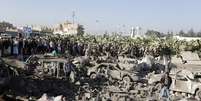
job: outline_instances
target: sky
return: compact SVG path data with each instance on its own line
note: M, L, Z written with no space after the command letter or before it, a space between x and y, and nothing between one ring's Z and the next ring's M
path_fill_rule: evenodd
M73 12L75 12L75 22L84 25L86 32L93 33L99 33L107 31L110 32L115 31L120 32L129 32L132 27L140 26L144 30L151 29L164 32L170 31L177 32L182 29L182 30L186 31L192 28L196 31L201 31L201 0L0 0L0 21L7 21L12 23L17 26L28 25L38 25L49 26L54 27L56 24L61 23L67 20L72 21L73 19Z

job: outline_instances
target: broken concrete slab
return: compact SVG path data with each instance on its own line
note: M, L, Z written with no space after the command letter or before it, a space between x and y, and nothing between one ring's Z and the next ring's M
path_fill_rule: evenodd
M200 59L197 53L194 53L190 51L183 51L182 53L181 51L181 56L182 56L184 60L191 61L200 61Z
M183 60L187 61L186 65L187 64L194 64L199 65L197 64L201 65L201 61L197 53L195 53L188 51L183 51L183 53L182 51L180 55L182 56ZM171 62L177 64L182 64L182 61L180 57L179 59L176 55L172 57Z

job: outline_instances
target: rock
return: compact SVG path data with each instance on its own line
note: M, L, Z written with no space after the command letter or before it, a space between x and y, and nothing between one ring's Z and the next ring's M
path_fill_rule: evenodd
M61 95L55 97L51 97L49 96L45 93L46 94L43 94L41 98L36 101L65 101L64 97Z
M63 101L63 96L61 94L60 96L56 96L53 101Z
M36 101L53 101L53 99L51 100L49 99L46 93L42 95L43 96Z

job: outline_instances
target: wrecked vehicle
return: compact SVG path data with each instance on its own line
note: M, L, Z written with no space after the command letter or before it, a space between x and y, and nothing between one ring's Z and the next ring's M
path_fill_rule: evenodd
M9 75L10 77L8 69L4 67L3 61L1 59L0 62L1 63L0 66L1 64L0 71L0 90L1 92L0 93L2 93L6 87L6 86L9 82L10 78Z
M19 75L19 74L15 67L13 67L5 62L1 57L0 60L0 93L3 93L4 91L4 90L8 89L9 84L12 78L13 77Z
M106 77L104 78L108 78L110 83L113 85L118 85L123 90L128 90L132 87L138 86L136 85L139 83L146 83L146 80L143 79L143 74L141 74L138 72L130 71L123 69L120 68L118 64L104 63L102 63L92 68L89 68L88 71L87 75L92 79Z
M89 78L93 78L92 79L98 75L103 75L108 77L112 77L110 78L120 80L126 79L130 81L137 81L139 80L139 76L136 75L136 73L134 73L131 71L126 71L125 69L121 69L118 64L104 63L100 63L102 64L97 65L94 67L88 69L88 71L87 75L91 77Z
M25 67L27 71L31 74L35 74L35 76L40 77L51 77L62 78L66 78L67 76L67 74L65 66L67 62L67 59L63 58L53 57L47 57L43 55L35 55L31 56L27 59L25 63L26 65L26 67Z
M116 66L115 64L105 63L99 63L101 64L96 64L96 65L90 68L88 68L87 75L88 76L92 79L95 79L97 77L102 77L100 76L104 77L102 76L107 77L108 77L108 72L107 74L108 70L108 67L113 65Z
M201 98L201 82L200 82L194 78L194 76L191 71L185 70L179 70L175 71L177 72L173 71L169 74L172 79L172 83L170 87L170 90L174 92L179 92L187 94L196 95L200 100ZM161 77L162 79L163 74L153 74L153 75L149 77L148 83L151 85L155 85L155 86L160 83Z
M118 57L118 61L119 59L118 64L121 68L125 68L125 70L133 70L133 69L138 63L137 59L127 58L122 57Z

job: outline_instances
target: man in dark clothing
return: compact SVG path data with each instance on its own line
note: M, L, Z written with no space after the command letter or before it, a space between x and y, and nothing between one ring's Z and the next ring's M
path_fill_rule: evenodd
M70 79L71 82L74 82L75 80L75 67L77 67L73 64L71 59L67 59L67 63L65 63L64 72L66 77Z
M170 101L170 97L168 96L170 96L169 89L171 85L172 81L171 77L169 76L169 72L164 73L166 74L161 78L161 87L162 85L161 89L162 87L160 94L160 98L167 100L165 101Z
M161 83L163 88L165 86L169 89L172 82L172 81L171 77L170 77L168 72L166 72L164 76L161 78Z
M77 48L78 53L76 53L80 56L82 56L83 51L82 53L83 49L83 48L81 44L82 43L78 43Z
M70 76L70 73L75 70L75 66L76 67L69 58L68 60L67 58L67 63L65 63L65 68L64 69L65 75L66 77Z
M19 51L19 57L22 61L23 57L23 39L21 37L19 40L18 53Z
M72 48L72 53L73 51L72 55L74 56L77 56L78 54L78 45L79 44L75 43Z

